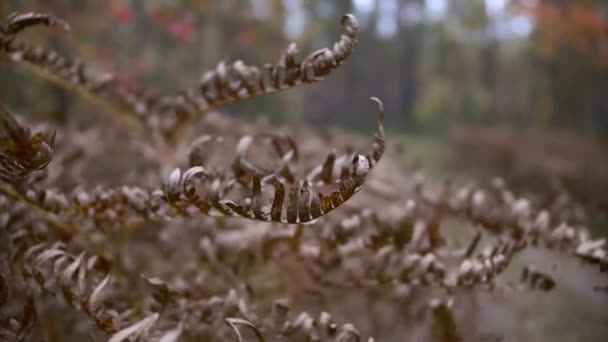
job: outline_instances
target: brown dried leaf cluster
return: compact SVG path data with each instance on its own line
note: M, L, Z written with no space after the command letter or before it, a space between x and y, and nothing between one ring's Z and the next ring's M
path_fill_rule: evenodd
M6 182L13 183L17 183L23 180L28 174L46 167L53 157L53 147L54 133L49 136L39 133L31 135L28 129L21 126L2 104L0 104L0 128L2 129L0 137L0 179Z
M278 130L264 122L249 123L210 112L184 131L186 143L159 145L105 122L86 128L68 125L59 129L57 135L33 134L2 106L0 152L0 338L8 340L47 339L57 331L72 331L61 340L104 339L111 341L292 341L374 341L370 334L384 331L383 338L397 338L372 310L376 302L391 307L398 323L412 340L459 341L479 339L465 316L467 301L488 294L513 295L525 291L547 292L559 287L560 268L544 269L531 264L520 267L518 260L528 250L552 251L605 275L608 263L604 239L593 239L567 203L546 207L515 194L499 179L490 186L433 185L417 179L385 145L382 102L372 99L379 106L378 133L370 147L358 138L335 131L321 132L308 128ZM298 63L293 44L277 64L261 71L240 62L223 64L202 76L200 87L175 97L158 97L152 100L112 85L113 75L101 82L88 74L82 62L70 62L42 48L33 49L13 43L22 29L38 24L67 26L61 20L42 14L13 15L0 32L0 50L14 61L31 63L86 93L104 101L119 98L118 106L165 137L179 125L154 126L138 119L156 117L184 123L181 109L199 114L221 105L320 80L341 64L351 53L357 40L357 21L351 14L342 19L347 31L333 47L316 51ZM346 310L352 301L365 301L369 310ZM470 233L459 236L449 231L455 221ZM510 279L505 273L521 268L520 279ZM172 147L172 163L163 154L168 145ZM602 292L602 284L590 284L588 290Z

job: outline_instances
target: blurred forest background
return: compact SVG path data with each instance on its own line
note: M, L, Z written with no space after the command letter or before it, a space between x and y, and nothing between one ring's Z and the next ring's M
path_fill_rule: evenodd
M608 184L608 148L605 142L608 132L608 2L600 0L226 0L219 1L119 0L90 1L3 0L0 4L0 14L7 16L10 12L35 10L53 13L72 23L72 33L66 37L58 33L36 33L32 38L61 51L78 55L95 67L115 72L127 81L144 85L148 88L171 93L196 83L203 71L213 68L220 60L233 61L239 59L255 65L274 62L290 41L295 41L303 55L335 40L342 30L337 21L343 13L353 12L362 24L360 44L354 56L326 82L232 106L227 113L253 119L264 117L285 124L305 122L316 125L331 125L363 131L372 126L367 103L369 95L381 97L387 109L387 125L397 141L403 141L411 154L433 171L452 175L500 175L524 189L552 191L564 187L574 196L606 213ZM28 113L64 121L68 118L89 117L98 110L47 82L39 81L0 63L0 82L7 85L15 78L28 87L0 87L0 97L16 109L27 108Z

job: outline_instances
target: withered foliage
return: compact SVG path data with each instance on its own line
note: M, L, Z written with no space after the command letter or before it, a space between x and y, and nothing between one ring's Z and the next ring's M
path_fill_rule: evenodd
M45 137L42 133L30 134L28 129L20 126L12 115L0 104L0 121L3 134L0 138L0 145L2 149L0 152L0 179L7 182L14 184L25 178L28 174L46 167L53 157L53 152L52 145L54 138L54 134L49 137Z
M608 271L605 239L593 240L567 205L543 208L528 199L517 197L501 179L486 187L425 184L411 174L385 146L382 102L372 97L378 108L378 130L372 145L366 149L359 138L332 131L322 133L309 128L277 130L264 122L247 123L210 111L234 102L321 80L346 60L357 44L358 21L350 14L341 19L347 32L330 48L318 50L298 63L296 46L291 44L277 64L258 68L240 62L219 64L215 70L204 73L198 86L173 96L155 96L151 91L130 89L112 74L94 74L81 60L62 56L43 47L30 47L17 41L20 31L34 25L69 27L65 22L44 13L12 14L0 31L0 50L6 62L20 64L96 102L128 122L127 130L105 122L89 129L72 125L59 128L57 138L47 126L34 134L2 105L0 109L0 311L0 339L9 341L107 338L111 341L253 340L374 341L369 335L387 324L373 321L373 313L344 314L339 305L348 306L348 293L368 301L394 301L401 311L397 320L414 340L457 341L481 339L463 316L470 299L488 293L508 295L524 291L550 291L559 286L559 267L522 266L514 260L528 250L544 250L577 260L604 275ZM472 230L472 234L454 234L446 230L454 221ZM505 276L508 269L521 269L519 281ZM589 291L603 292L604 284L589 284ZM359 330L343 319L351 317L364 326ZM175 140L178 129L185 143Z

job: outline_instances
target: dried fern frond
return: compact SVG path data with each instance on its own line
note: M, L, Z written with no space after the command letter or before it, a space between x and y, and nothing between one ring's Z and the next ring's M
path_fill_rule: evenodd
M22 43L14 43L15 38L19 32L28 27L43 24L47 26L59 26L69 31L69 25L62 20L51 15L42 13L27 13L19 14L15 13L10 16L7 24L3 26L0 36L0 55L5 55L9 61L20 65L37 76L50 81L80 96L86 100L101 107L106 113L114 115L141 138L170 156L162 142L152 136L144 129L144 125L132 115L144 115L148 107L145 92L137 89L133 90L118 81L116 76L111 73L104 73L96 72L80 59L63 56L59 53L41 46L32 46Z
M521 283L527 285L531 290L537 289L543 291L550 291L556 286L556 282L554 278L550 275L545 273L538 270L534 266L530 265L526 265L522 271L521 278Z
M323 48L313 52L300 62L296 58L298 51L295 43L291 44L275 65L265 65L262 72L258 67L245 65L242 61L237 61L231 64L220 62L215 70L206 72L201 76L198 92L193 89L186 92L180 100L185 101L193 101L190 105L196 105L201 110L216 109L227 104L290 88L302 84L320 81L341 65L353 52L358 40L359 23L353 15L347 14L341 18L341 24L346 28L346 33L330 48ZM187 99L196 93L201 97Z
M108 342L120 342L126 340L127 338L130 340L136 340L142 338L146 338L152 325L158 320L159 314L155 313L121 330L116 333L110 338Z
M63 20L52 15L51 14L30 12L21 14L17 13L12 13L8 19L8 23L4 26L0 26L0 33L9 39L11 39L16 35L25 29L33 26L44 25L51 27L58 26L67 31L70 31L70 26Z
M13 184L22 180L31 173L45 168L50 162L53 156L53 149L54 133L48 134L38 133L31 135L28 129L21 126L7 109L0 103L0 180Z
M558 285L558 261L549 273L525 265L520 278L507 271L527 262L525 251L550 251L552 257L575 259L606 273L608 265L605 239L593 239L581 221L569 221L569 203L553 206L515 195L504 183L496 182L491 188L429 184L402 169L401 160L386 153L382 102L373 99L379 106L378 130L371 148L360 150L364 140L335 131L325 134L306 127L279 130L263 122L249 123L211 111L199 124L202 135L191 144L178 145L171 163L144 137L116 132L115 126L95 125L84 134L81 127L67 125L54 146L54 135L33 134L4 108L0 106L0 179L0 211L0 340L42 340L46 323L98 336L105 334L110 341L137 340L175 342L179 340L362 341L367 334L381 334L382 338L449 341L478 340L477 331L461 324L480 324L466 311L483 312L485 301L522 291L549 291ZM176 127L213 109L232 103L319 80L335 70L352 52L357 40L358 22L349 14L341 20L347 31L332 48L318 50L299 62L292 44L277 64L258 69L240 62L220 64L202 77L199 86L176 96L162 97L125 87L114 75L93 74L81 60L65 58L43 48L31 48L16 42L20 32L34 25L65 26L62 21L44 14L12 15L0 31L0 53L11 61L44 72L94 100L106 101L141 127L152 127L177 137ZM58 310L82 314L75 324L53 314ZM604 279L594 279L594 291L607 292ZM387 313L400 320L383 320ZM69 340L62 331L58 339ZM326 145L335 148L326 155ZM46 167L54 153L52 167Z
M169 306L164 309L164 315L159 319L154 331L149 336L160 336L168 338L175 334L183 332L194 339L201 339L205 336L212 336L216 339L246 341L245 331L250 331L252 336L258 341L287 341L304 339L314 341L361 341L361 333L350 323L338 324L328 312L322 312L317 318L304 311L294 315L290 314L291 309L287 300L283 298L274 300L271 305L270 311L260 308L268 305L257 305L245 292L230 289L224 294L201 299L194 299L191 294L186 294L181 298L175 298ZM172 327L168 332L166 327Z
M63 298L70 307L83 312L96 324L99 329L109 334L117 332L117 323L123 319L114 306L120 308L122 304L118 299L124 301L125 294L114 293L111 288L114 281L108 273L109 266L107 261L98 256L82 252L77 256L67 251L64 243L57 242L52 244L42 243L30 247L21 255L14 258L16 263L13 267L16 274L20 274L27 284L32 284L32 279L44 291Z
M205 72L201 77L197 88L188 89L175 96L166 96L151 98L147 101L137 101L142 105L146 104L146 112L153 117L158 117L151 122L161 123L159 129L168 134L174 133L176 128L190 119L199 117L205 113L222 107L229 104L292 88L299 85L317 82L322 80L337 68L352 54L358 41L359 24L356 18L350 14L342 16L341 23L347 30L331 48L323 48L313 52L300 62L296 58L298 51L295 43L291 44L276 64L267 64L261 69L255 66L250 66L239 60L233 63L220 62L214 70Z
M237 337L237 342L242 342L244 341L241 333L237 326L240 325L250 328L254 333L259 342L265 342L265 339L257 327L252 323L246 320L234 317L230 317L225 319L226 323L233 329Z
M313 193L308 179L315 181L314 177L307 179L290 182L282 175L283 169L267 175L251 174L246 178L250 180L243 185L245 196L239 202L224 197L226 192L236 184L242 169L232 176L226 176L224 180L212 177L202 166L192 167L182 173L180 169L175 169L162 189L152 192L136 187L125 187L115 190L99 190L94 194L79 192L72 201L68 196L48 190L35 195L42 205L53 212L67 214L71 216L92 215L100 217L110 213L110 218L116 219L115 212L132 212L144 218L163 218L181 216L188 217L197 213L210 216L226 216L241 217L256 220L289 223L305 223L321 217L343 204L363 187L371 171L381 159L385 149L385 137L383 124L384 110L381 102L377 98L372 98L378 105L378 132L372 145L372 150L368 155L357 154L353 157L351 166L342 166L339 179L331 177L324 179L329 186L335 189L328 194L321 192ZM198 189L203 183L211 183L211 194L203 196ZM270 203L264 202L263 193L267 193L268 188L275 189ZM326 163L321 167L331 173L334 165Z
M96 98L96 93L113 81L113 75L105 75L98 78L92 77L82 61L74 59L63 57L58 53L39 46L33 47L14 42L15 36L26 28L37 25L56 26L69 30L69 25L64 21L49 14L31 12L19 14L15 12L9 16L7 25L0 26L0 52L8 57L9 61L25 65L36 74L67 88L95 102L104 104L102 100Z
M297 48L292 43L276 65L268 64L261 71L258 67L245 65L241 60L231 64L220 62L215 70L204 73L197 88L187 90L177 96L154 96L149 91L127 88L111 73L96 75L92 73L83 61L60 56L57 52L48 50L42 47L31 47L21 44L13 44L14 35L27 27L38 24L59 25L66 29L70 27L62 20L46 14L26 13L11 15L0 39L0 52L9 56L9 60L19 63L26 63L34 72L75 92L111 112L127 111L144 121L145 125L155 126L162 122L160 129L168 134L175 130L178 124L189 118L195 117L228 104L290 88L298 85L320 81L343 63L353 51L357 43L359 26L355 17L349 13L340 20L347 32L330 48L320 49L310 54L300 62L296 60ZM137 127L135 123L128 119L129 126Z

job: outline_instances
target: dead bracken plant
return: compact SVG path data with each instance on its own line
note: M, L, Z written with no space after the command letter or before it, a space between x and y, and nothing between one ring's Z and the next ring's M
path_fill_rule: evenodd
M12 63L60 85L102 107L118 119L88 128L69 124L54 131L43 124L35 134L2 105L0 113L0 341L103 339L111 341L242 341L249 340L372 341L372 332L380 339L454 341L482 340L484 333L465 318L472 302L488 293L512 296L524 291L550 291L559 286L560 269L513 261L531 249L573 258L605 275L608 269L605 239L593 240L567 204L543 209L527 198L519 198L499 179L489 187L424 184L403 167L385 146L382 102L372 97L378 108L378 129L373 143L365 150L359 138L336 132L324 134L309 128L277 131L267 124L237 121L214 111L228 104L322 80L349 58L357 43L358 21L350 14L341 19L346 31L331 48L319 49L298 62L296 44L291 44L276 64L260 68L240 62L218 64L216 69L203 74L198 85L177 95L159 96L148 90L128 88L116 75L96 72L82 61L42 47L31 47L17 40L23 29L43 25L70 30L67 22L43 13L12 14L0 29L0 51L4 63ZM398 310L399 335L391 335L388 323L374 321L374 312L344 312L352 297ZM445 228L456 223L473 229L471 234L452 235ZM520 268L520 277L510 280L505 271ZM589 291L605 292L605 284L589 284ZM192 138L185 145L176 138ZM323 152L329 144L336 149Z

